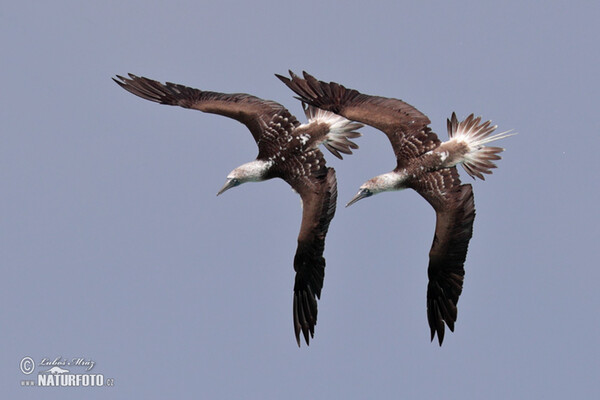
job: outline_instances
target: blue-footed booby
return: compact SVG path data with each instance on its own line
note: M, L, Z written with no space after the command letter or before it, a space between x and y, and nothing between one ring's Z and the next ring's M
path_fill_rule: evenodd
M304 108L308 123L302 125L282 104L241 93L227 94L196 89L168 82L164 84L150 79L129 74L129 78L118 76L114 81L126 90L144 99L162 104L178 106L229 117L243 123L250 131L258 146L258 155L255 160L234 169L227 177L227 181L218 194L246 182L280 178L287 182L301 197L303 212L297 250L294 259L295 279L293 299L293 323L297 342L299 347L301 331L308 346L310 337L314 337L314 330L317 320L317 300L320 296L324 280L325 260L323 256L325 237L336 209L337 186L334 168L327 167L323 154L317 147L321 144L337 157L342 158L340 153L349 154L359 147L349 139L361 136L356 130L363 126L333 113L310 106Z
M363 184L358 193L347 205L381 192L412 188L429 202L436 212L436 227L432 246L429 255L427 301L427 315L431 333L431 341L437 335L440 347L444 339L445 325L453 332L457 316L457 302L462 291L464 276L464 264L472 231L475 214L473 192L470 184L461 184L456 167L460 163L470 176L482 179L496 167L492 160L499 160L502 148L484 146L488 143L510 136L509 132L491 135L497 126L490 126L491 122L480 123L482 118L469 115L464 121L458 122L455 112L447 122L449 140L442 143L429 127L430 120L414 107L398 99L367 95L333 82L328 83L318 80L305 72L302 78L289 71L290 77L276 76L296 93L302 102L335 113L351 120L370 125L385 133L390 141L397 160L396 168L391 172L374 177Z

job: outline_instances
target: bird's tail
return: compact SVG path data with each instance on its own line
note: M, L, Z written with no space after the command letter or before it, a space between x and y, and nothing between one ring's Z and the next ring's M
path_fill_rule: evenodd
M465 120L458 122L455 112L450 119L447 120L447 124L450 141L463 142L469 149L463 157L462 164L466 172L473 178L477 177L485 181L483 174L492 174L491 169L498 167L492 161L502 159L499 155L505 149L500 147L487 147L485 144L517 134L509 131L491 135L497 127L497 125L491 126L491 121L481 123L481 117L475 118L473 114L469 115Z
M359 149L358 145L350 140L361 136L361 133L355 131L365 126L362 124L353 122L337 114L314 107L303 103L305 113L309 123L324 123L329 126L329 130L322 143L332 154L341 159L342 155L339 153L352 154L352 149Z

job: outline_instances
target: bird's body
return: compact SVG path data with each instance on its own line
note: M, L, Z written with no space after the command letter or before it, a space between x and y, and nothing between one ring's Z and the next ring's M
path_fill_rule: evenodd
M304 109L309 123L302 124L286 109L278 103L242 93L229 94L205 91L167 82L166 84L129 74L129 78L118 76L115 82L128 91L147 100L163 104L174 105L233 118L247 126L256 141L259 150L256 159L233 170L227 177L227 182L218 194L246 182L256 182L274 178L282 178L301 196L303 207L302 221L294 263L296 274L294 289L293 312L295 334L299 346L301 331L308 345L309 335L313 338L317 315L317 302L323 285L325 262L323 255L325 238L330 223L335 213L337 197L337 186L334 168L327 167L324 157L318 147L321 143L337 157L341 158L340 153L351 154L358 146L349 140L361 135L354 131L362 126L337 115L310 107Z
M457 303L462 290L464 275L464 264L472 231L475 212L472 188L470 184L462 184L455 166L461 163L469 175L483 179L483 173L490 173L495 166L492 160L501 159L498 155L504 149L484 146L489 142L506 137L506 133L489 136L497 128L488 122L480 124L481 119L471 115L459 123L454 113L448 123L449 140L442 143L429 127L430 120L414 107L398 99L367 95L333 82L327 83L316 79L307 73L301 78L290 71L290 78L277 75L303 102L338 114L346 118L372 126L384 132L390 141L396 157L396 168L392 171L375 177L364 183L357 194L347 205L381 192L412 188L429 202L436 212L436 225L428 269L427 312L432 341L436 334L441 346L444 336L444 322L453 332L457 314Z

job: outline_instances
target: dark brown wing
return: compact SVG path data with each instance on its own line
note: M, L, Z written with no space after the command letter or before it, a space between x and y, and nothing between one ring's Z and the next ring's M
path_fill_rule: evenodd
M456 168L452 167L428 173L419 180L409 185L414 189L432 205L436 212L436 228L432 246L429 255L427 302L427 310L428 320L431 332L431 341L437 334L440 347L444 337L444 321L450 330L454 332L454 324L457 318L457 302L462 291L464 276L464 263L466 258L469 242L471 238L475 212L472 188L469 184L461 185Z
M328 83L318 80L307 73L303 72L304 80L290 71L291 79L280 75L275 75L298 95L300 100L319 108L334 112L348 119L370 125L384 132L388 137L394 150L399 168L403 167L408 160L416 157L439 146L440 142L436 135L426 126L430 124L429 118L412 106L398 99L367 95L333 82Z
M294 116L290 114L288 110L280 104L273 101L261 99L251 95L240 93L230 94L200 90L181 85L168 82L164 84L150 79L129 74L130 79L117 75L118 80L113 78L116 83L126 90L144 99L162 104L179 106L224 116L234 119L246 125L251 132L255 140L259 144L265 133L275 134L291 132L299 123Z
M298 176L287 181L301 197L303 206L302 222L298 239L298 246L294 261L294 268L296 272L293 303L293 315L295 334L299 347L301 331L308 346L310 337L314 337L314 330L317 320L317 300L320 296L323 285L325 269L325 260L323 256L326 236L330 222L335 214L337 198L337 183L334 169L322 166L308 176ZM317 151L318 156L322 157L321 153Z

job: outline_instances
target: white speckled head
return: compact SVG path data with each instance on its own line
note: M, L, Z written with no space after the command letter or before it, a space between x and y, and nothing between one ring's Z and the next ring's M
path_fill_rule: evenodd
M366 188L372 191L374 194L386 191L400 190L404 188L398 186L405 180L407 176L394 171L392 171L375 177L369 180L362 185L360 189Z
M236 168L228 174L226 183L217 194L218 195L233 187L235 187L247 182L256 182L264 180L269 168L273 165L274 161L270 160L269 161L261 160L254 160L254 161L244 164Z
M269 161L261 160L255 160L244 164L234 169L227 177L229 179L233 178L237 179L242 183L253 181L260 181L264 180L264 177L271 166L273 165L274 161L270 160Z
M361 186L357 195L345 206L347 207L362 199L382 192L400 190L404 189L401 182L404 182L407 176L394 171L380 175L370 179Z

